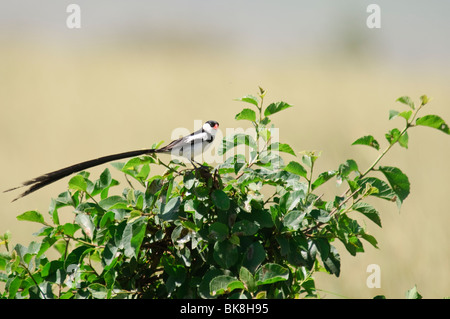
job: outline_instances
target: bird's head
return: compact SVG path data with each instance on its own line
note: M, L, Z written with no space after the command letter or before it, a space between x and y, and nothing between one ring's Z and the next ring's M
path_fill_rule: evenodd
M218 122L213 120L210 120L206 122L205 123L203 126L203 130L210 134L215 135L216 132L219 127L219 123Z

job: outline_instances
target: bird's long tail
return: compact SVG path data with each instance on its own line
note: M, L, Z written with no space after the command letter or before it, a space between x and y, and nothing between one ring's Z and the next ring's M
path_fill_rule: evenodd
M24 182L22 185L3 191L8 192L26 186L30 186L26 191L13 200L13 202L20 198L25 196L43 187L59 180L74 173L106 163L111 161L138 156L141 155L154 153L162 151L158 149L144 149L142 150L130 151L106 156L91 160L83 162L61 169L48 173Z

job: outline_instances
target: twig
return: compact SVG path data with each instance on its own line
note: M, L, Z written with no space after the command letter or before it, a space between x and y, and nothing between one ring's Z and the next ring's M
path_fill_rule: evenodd
M27 272L30 277L34 283L36 287L37 287L43 298L43 299L47 299L47 297L43 292L34 278L32 274L26 265L21 262L20 263L20 264Z

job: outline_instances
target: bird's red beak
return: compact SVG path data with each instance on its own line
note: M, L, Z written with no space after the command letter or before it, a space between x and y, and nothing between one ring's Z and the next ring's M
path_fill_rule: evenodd
M217 130L219 126L219 124L215 124L213 128Z

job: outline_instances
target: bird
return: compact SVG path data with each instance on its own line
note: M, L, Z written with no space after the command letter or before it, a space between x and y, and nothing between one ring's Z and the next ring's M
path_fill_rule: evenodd
M48 185L72 174L113 161L128 158L144 155L159 153L170 153L175 156L179 156L187 158L196 169L194 157L201 154L211 146L219 127L219 122L212 120L204 122L202 128L188 135L172 141L167 145L157 149L144 149L126 152L105 156L82 162L51 172L42 175L24 182L19 186L5 190L4 193L9 192L23 187L30 186L27 190L14 199L13 202L34 192ZM202 166L202 164L196 163Z

